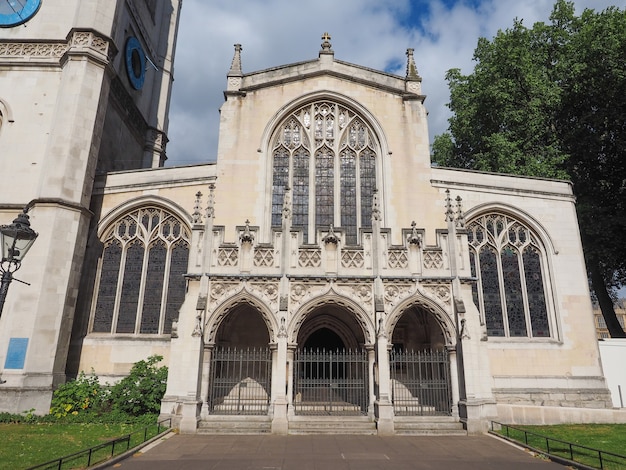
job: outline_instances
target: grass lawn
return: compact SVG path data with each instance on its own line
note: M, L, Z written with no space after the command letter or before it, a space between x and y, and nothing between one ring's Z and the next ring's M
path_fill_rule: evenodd
M138 430L143 431L132 435L131 447L143 441L145 425L135 424L0 424L0 469L15 470L23 469L80 451L118 437L124 436ZM150 428L150 437L156 435L156 425ZM121 444L119 450L116 454L126 450L125 444ZM74 462L72 468L79 468L80 463ZM111 449L109 448L104 451L110 455Z
M532 433L608 452L626 456L626 424L577 424L575 425L533 426L513 426ZM573 446L574 460L581 462L593 467L600 468L598 453L585 450L579 447ZM626 459L603 455L604 469L626 469ZM570 449L568 445L549 440L550 453L570 459ZM528 445L543 450L547 450L546 439L528 434ZM509 430L509 436L521 442L526 439L521 431ZM499 433L506 435L504 429Z

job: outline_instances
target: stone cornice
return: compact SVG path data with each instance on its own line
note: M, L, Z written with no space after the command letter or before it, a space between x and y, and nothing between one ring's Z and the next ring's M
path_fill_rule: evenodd
M65 41L58 40L54 41L33 41L11 42L0 39L0 64L19 65L60 65L67 55L86 55L106 66L117 53L117 49L111 39L93 30L83 30L73 29L68 35Z

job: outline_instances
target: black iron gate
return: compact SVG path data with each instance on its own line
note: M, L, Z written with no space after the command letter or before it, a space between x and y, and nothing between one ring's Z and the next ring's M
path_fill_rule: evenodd
M342 416L367 414L368 402L368 360L366 351L356 351L296 350L294 360L293 404L296 415L329 415Z
M268 348L254 349L229 349L220 348L213 351L211 362L211 368L208 400L210 412L214 414L245 415L264 415L268 413L271 390L271 352Z
M426 351L408 352L390 351L390 362L392 398L395 416L417 416L450 415L452 407L449 358L446 350L442 351Z

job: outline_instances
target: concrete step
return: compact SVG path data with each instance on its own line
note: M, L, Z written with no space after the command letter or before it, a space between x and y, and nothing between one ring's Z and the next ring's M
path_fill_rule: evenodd
M213 415L208 418L200 421L198 427L197 434L262 434L271 433L271 422L268 416L227 416Z
M290 418L288 428L289 434L343 434L366 435L375 435L377 432L375 423L371 419L366 416L361 416L357 417L351 416L334 416L330 417L310 416L298 416Z
M443 435L458 436L464 436L468 433L464 428L462 423L453 417L439 417L434 416L430 417L395 417L394 422L395 435L424 435L439 436Z

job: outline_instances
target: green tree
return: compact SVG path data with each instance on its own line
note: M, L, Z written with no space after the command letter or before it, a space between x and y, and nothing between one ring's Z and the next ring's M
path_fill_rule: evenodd
M511 28L500 32L490 41L481 37L474 54L475 68L472 74L462 75L458 69L451 69L446 76L450 90L450 108L454 114L449 121L449 132L435 137L433 144L433 161L439 165L521 175L571 179L578 202L577 207L589 278L612 337L626 337L617 320L610 295L626 281L626 246L623 241L626 225L624 210L626 179L626 132L626 12L612 7L600 13L586 9L579 18L575 16L573 3L557 0L548 24L540 22L528 28L517 19Z

